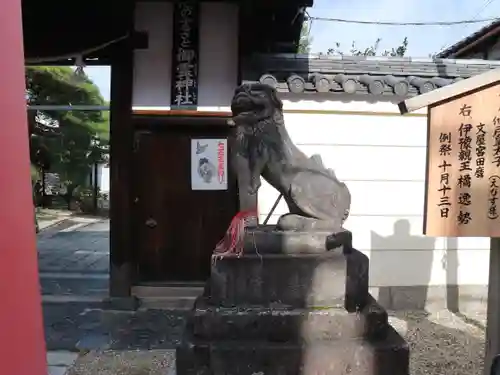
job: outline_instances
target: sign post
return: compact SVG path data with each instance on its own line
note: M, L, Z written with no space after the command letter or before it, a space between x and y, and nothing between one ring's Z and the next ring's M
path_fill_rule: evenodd
M493 358L500 353L500 162L500 70L494 70L412 98L400 103L399 107L402 114L424 107L428 110L426 187L424 213L424 234L437 237L491 237L486 344L485 374L489 374Z
M42 320L41 299L39 286L37 256L35 237L34 210L31 189L27 118L25 92L23 40L21 18L21 0L3 0L0 15L0 47L5 51L0 62L0 105L2 116L2 135L0 139L0 160L2 160L2 176L0 180L0 320L0 337L2 341L0 353L0 373L15 375L47 375L46 355Z

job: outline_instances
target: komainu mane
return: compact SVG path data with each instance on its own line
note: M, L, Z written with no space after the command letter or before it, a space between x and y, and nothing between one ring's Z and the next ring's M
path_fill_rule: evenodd
M249 182L248 193L256 194L260 186L260 176L280 192L288 205L289 213L280 217L276 229L303 231L326 231L334 233L343 231L342 225L349 213L351 198L350 193L346 185L338 180L333 170L325 167L319 155L315 155L309 158L293 144L285 127L283 116L283 105L274 88L264 84L244 84L236 89L232 102L233 121L236 127L235 157L244 158L246 170L237 170L238 174L245 173ZM307 127L308 123L301 126Z

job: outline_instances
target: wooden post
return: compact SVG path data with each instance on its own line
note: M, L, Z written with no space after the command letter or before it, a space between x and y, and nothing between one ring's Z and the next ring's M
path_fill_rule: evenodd
M135 300L131 299L131 287L134 275L134 270L132 250L132 197L131 174L133 143L132 103L133 69L133 43L125 43L117 47L112 56L111 71L110 137L110 260L110 300L116 308L136 308ZM134 2L129 0L122 4L121 12L126 12L129 30L133 31Z
M23 38L21 16L21 0L4 0L0 14L0 48L5 51L0 62L0 105L2 116L2 135L0 139L0 158L3 162L0 183L0 312L0 339L4 341L0 352L1 374L19 374L47 375L46 350L44 340L35 235L34 214L31 185L25 92Z
M490 243L490 254L489 275L488 292L487 315L487 324L485 350L484 373L486 375L490 375L490 370L494 357L500 353L500 238L491 238Z

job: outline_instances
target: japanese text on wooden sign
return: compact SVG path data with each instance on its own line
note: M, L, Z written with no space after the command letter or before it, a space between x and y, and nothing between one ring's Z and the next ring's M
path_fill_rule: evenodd
M198 99L198 65L199 43L199 3L196 1L180 1L175 3L174 16L173 48L172 63L171 105L178 107L192 107L197 105Z
M500 237L500 160L500 86L498 84L429 108L428 148L424 234L432 236L455 237Z

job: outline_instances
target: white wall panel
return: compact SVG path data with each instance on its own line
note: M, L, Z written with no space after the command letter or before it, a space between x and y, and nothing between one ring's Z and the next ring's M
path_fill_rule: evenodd
M462 284L483 285L488 282L489 238L435 238L422 235L425 185L426 129L426 116L395 116L391 114L398 110L394 103L387 102L373 103L358 101L335 102L330 100L312 101L310 96L301 100L287 100L285 95L284 105L286 126L294 143L307 155L320 154L326 166L334 169L338 177L349 186L352 196L351 214L345 225L353 234L354 246L370 257L370 284L375 287L396 286ZM276 190L263 181L259 196L259 206L260 222L264 220L278 195ZM275 223L281 214L288 212L286 205L282 200L271 217L270 223ZM367 115L366 111L386 113L386 115ZM325 111L322 113L296 113L300 111Z

